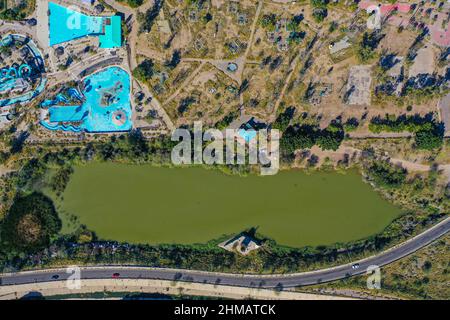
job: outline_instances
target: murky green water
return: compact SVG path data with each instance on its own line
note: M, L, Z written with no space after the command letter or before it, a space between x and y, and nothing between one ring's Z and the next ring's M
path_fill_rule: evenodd
M384 200L366 184L356 172L349 172L345 175L334 173L314 173L309 175L299 171L282 172L274 176L252 176L246 177L228 176L216 171L197 168L170 169L147 166L109 164L96 164L77 168L65 192L61 210L77 215L81 222L97 233L101 239L148 243L202 243L225 234L237 233L251 227L258 227L259 232L275 239L278 243L291 246L322 245L361 239L382 231L401 211Z

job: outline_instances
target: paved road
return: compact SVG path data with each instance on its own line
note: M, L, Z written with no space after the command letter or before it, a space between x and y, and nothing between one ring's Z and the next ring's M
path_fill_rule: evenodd
M192 282L251 287L273 288L281 285L285 288L326 282L365 273L368 267L372 265L383 266L406 256L427 245L447 233L450 229L450 217L440 223L415 237L378 255L357 261L361 265L354 271L351 264L343 265L338 267L303 273L280 275L249 275L216 273L196 271L152 268L126 266L120 267L111 266L82 268L81 273L82 279L110 279L114 273L119 273L121 278L134 279L151 279L187 281ZM65 280L68 276L63 269L55 269L6 274L2 274L0 279L2 285L10 285L52 281L52 276L57 274L60 280Z

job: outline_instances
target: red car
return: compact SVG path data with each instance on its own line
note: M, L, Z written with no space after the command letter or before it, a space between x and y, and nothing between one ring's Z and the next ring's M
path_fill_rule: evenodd
M116 279L120 277L120 274L118 273L114 273L112 276L112 278Z

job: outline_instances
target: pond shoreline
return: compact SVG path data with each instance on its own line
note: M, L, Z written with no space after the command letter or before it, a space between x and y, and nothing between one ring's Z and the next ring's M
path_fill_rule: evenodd
M237 234L252 227L259 227L258 232L286 246L295 247L326 245L363 239L380 232L397 217L401 215L401 210L386 201L369 185L363 182L361 176L352 169L342 174L321 171L308 174L302 170L282 171L276 176L265 177L249 174L244 177L223 174L219 171L193 167L168 169L149 165L137 165L102 163L95 163L84 166L77 166L63 195L63 201L55 199L61 211L80 217L80 221L101 238L134 243L165 244L186 244L205 243L224 234ZM296 237L313 240L295 240ZM116 203L108 203L109 199L114 199Z

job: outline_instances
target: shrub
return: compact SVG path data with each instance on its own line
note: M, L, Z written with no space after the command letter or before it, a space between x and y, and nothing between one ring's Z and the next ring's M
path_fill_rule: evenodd
M400 167L396 167L392 166L389 162L383 161L374 161L368 169L368 174L371 179L378 185L382 187L389 188L395 188L401 186L404 182L406 178L407 174L406 169Z
M51 199L40 193L36 192L24 197L17 197L6 216L1 227L1 245L8 250L12 251L30 253L49 246L52 236L54 236L61 230L61 223Z

